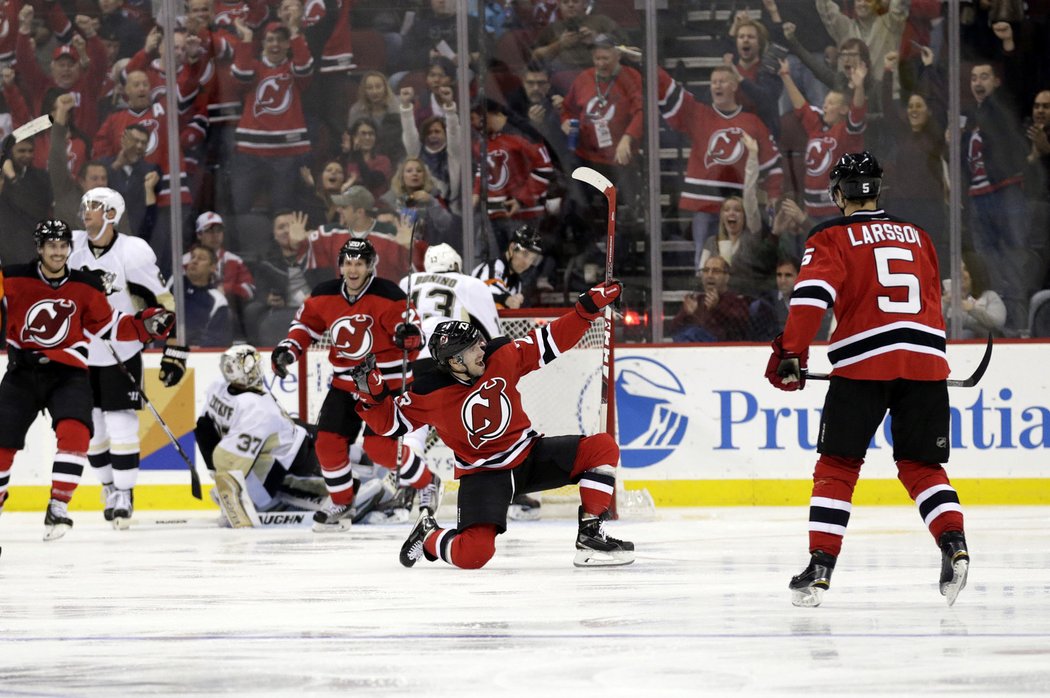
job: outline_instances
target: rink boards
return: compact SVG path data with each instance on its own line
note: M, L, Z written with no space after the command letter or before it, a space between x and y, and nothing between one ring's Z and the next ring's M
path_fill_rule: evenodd
M662 506L799 505L808 500L815 444L826 383L810 382L803 392L786 393L771 389L762 376L769 353L766 346L742 345L682 346L623 345L616 349L616 411L622 455L621 478L627 488L645 487ZM1046 343L997 343L991 365L978 387L951 389L952 422L950 474L964 502L972 504L1050 504L1050 380L1042 366L1049 348ZM213 508L207 497L200 503L190 497L186 467L147 410L140 414L144 466L136 493L136 509ZM191 431L208 385L219 378L217 352L193 351L188 376L174 389L163 388L157 379L160 353L146 355L146 391L184 447L198 461ZM38 417L13 468L9 510L39 510L45 504L55 443L48 419ZM889 426L885 422L872 442L855 502L873 504L904 504L908 499L895 477ZM948 351L954 378L968 377L981 358L983 343L951 344ZM266 375L274 396L291 412L297 408L296 376L278 382ZM73 508L98 509L97 482L86 472ZM594 385L567 387L566 405L592 399ZM811 370L828 371L824 347L814 348ZM579 431L576 424L566 424L565 432ZM6 358L0 358L0 370L6 370ZM200 464L204 484L211 483Z

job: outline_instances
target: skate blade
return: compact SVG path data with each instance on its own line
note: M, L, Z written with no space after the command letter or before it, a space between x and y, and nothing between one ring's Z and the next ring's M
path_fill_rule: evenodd
M537 508L525 508L519 505L511 505L508 509L508 518L515 521L535 521L541 519L541 511Z
M573 563L575 567L588 567L621 566L633 563L635 559L633 551L613 551L607 552L588 549L577 550Z
M821 604L825 589L819 587L812 586L804 588L792 590L792 604L797 607L816 607Z
M393 509L395 510L378 511L374 511L367 513L361 523L368 525L392 525L408 523L411 519L409 510L403 509Z
M43 541L49 541L56 540L61 538L71 529L71 525L65 524L55 524L51 525L46 525Z
M351 527L351 522L349 519L345 519L333 524L329 524L317 522L314 522L312 526L312 531L316 533L339 533L349 531Z
M111 521L111 524L114 530L127 530L130 526L131 520L130 516L125 517L119 516L115 516Z
M946 598L949 607L953 605L957 597L965 586L968 572L968 559L959 559L953 565L953 577L952 581L942 584L940 591Z

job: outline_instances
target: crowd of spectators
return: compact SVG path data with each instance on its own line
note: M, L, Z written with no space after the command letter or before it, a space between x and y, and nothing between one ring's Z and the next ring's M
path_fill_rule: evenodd
M13 262L32 256L31 230L52 212L78 226L78 196L91 187L108 186L123 194L128 208L120 230L148 240L161 268L185 275L195 311L217 330L202 332L203 344L242 338L264 346L278 337L313 282L332 275L332 246L351 237L372 237L387 250L382 273L399 277L420 264L426 246L447 243L462 255L465 219L476 229L472 267L504 253L512 232L524 225L542 237L544 258L522 276L525 303L537 302L540 291L576 291L590 281L582 271L604 255L604 198L567 176L579 164L596 168L618 185L618 266L641 235L657 245L662 233L644 226L644 128L675 132L691 148L665 216L677 218L692 241L699 289L686 295L672 329L684 341L762 340L776 330L809 226L836 214L826 192L828 171L841 153L867 148L886 166L883 202L888 211L926 226L940 255L943 277L950 275L946 198L952 184L964 193L964 246L980 293L991 293L995 332L1016 336L1027 333L1030 297L1050 280L1050 7L999 0L976 0L962 4L963 115L947 114L947 12L940 0L756 0L748 10L735 1L722 40L703 57L717 61L701 88L658 68L658 123L645 124L642 13L631 0L471 0L467 47L458 47L455 0L186 0L170 38L158 27L157 4L139 0L0 0L0 111L0 137L42 112L53 115L52 131L13 147L0 179L0 259ZM684 0L658 14L665 35L683 34L690 11L725 6ZM946 170L948 126L955 119L962 131L963 179L952 183ZM177 113L167 113L166 46L172 41ZM470 124L459 123L460 62L467 63ZM171 177L167 119L177 120L179 179ZM185 257L173 261L171 237L178 229ZM463 167L473 171L472 191L462 192ZM172 221L172 197L179 197L184 220ZM459 152L462 129L470 132L471 152Z

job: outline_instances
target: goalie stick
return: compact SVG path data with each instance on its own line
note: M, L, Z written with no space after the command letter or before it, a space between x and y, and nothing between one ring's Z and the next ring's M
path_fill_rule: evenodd
M974 387L982 378L990 362L993 345L993 337L989 333L987 340L985 351L979 364L972 374L968 378L962 379L947 379L947 387ZM805 377L809 380L819 380L826 381L831 379L832 375L821 373L813 373L807 372Z
M154 406L137 380L119 357L111 343L107 340L102 340L113 356L118 367L138 391L144 402L187 466L191 477L191 495L198 500L202 499L201 485L198 473L191 460L166 423Z

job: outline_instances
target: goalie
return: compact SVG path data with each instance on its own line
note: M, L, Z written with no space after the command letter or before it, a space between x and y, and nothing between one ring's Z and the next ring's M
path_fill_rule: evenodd
M258 511L297 510L318 511L328 503L327 490L313 449L313 438L307 428L293 420L267 391L263 383L261 356L251 345L237 345L225 351L220 359L220 368L223 378L210 386L206 394L204 412L197 421L195 434L198 446L216 483L212 494L229 526L236 528L260 525ZM353 462L355 479L361 483L352 518L352 522L381 523L408 522L413 490L399 491L386 475L386 470L370 464L358 446L352 446L350 455Z

